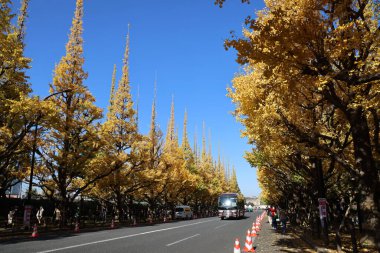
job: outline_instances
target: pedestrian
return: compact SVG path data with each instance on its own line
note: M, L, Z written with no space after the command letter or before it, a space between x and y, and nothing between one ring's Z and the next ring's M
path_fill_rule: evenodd
M274 207L271 208L271 209L272 225L273 229L277 230L277 218L278 220L277 209Z
M39 224L41 224L41 221L43 217L43 215L44 209L41 205L39 209L37 212L36 216Z
M56 206L53 214L55 217L55 223L59 225L60 225L61 217L61 212Z
M271 227L272 225L272 215L271 210L272 206L271 205L268 209L267 207L267 213L268 221Z
M14 225L14 217L17 209L16 208L14 209L9 211L8 216L8 221L7 225L11 227L12 229Z
M281 224L282 229L282 233L283 235L286 231L286 228L287 218L288 220L285 210L282 210L281 208L280 212L279 217Z
M80 221L80 207L78 206L76 210L74 215L75 221L79 223Z

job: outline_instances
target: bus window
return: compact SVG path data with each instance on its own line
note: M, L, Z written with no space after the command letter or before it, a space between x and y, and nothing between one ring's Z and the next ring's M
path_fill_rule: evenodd
M218 205L220 206L229 207L233 207L237 205L237 200L236 198L226 197L221 197L220 196Z

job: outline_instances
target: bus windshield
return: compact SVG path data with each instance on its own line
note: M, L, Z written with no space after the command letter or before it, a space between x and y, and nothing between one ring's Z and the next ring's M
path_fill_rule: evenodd
M218 206L223 207L236 207L237 205L237 198L235 197L221 196L220 198L219 196Z

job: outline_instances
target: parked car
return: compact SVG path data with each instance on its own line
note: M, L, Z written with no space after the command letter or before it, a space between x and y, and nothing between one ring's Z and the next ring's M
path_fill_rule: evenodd
M176 206L175 211L175 218L178 219L192 219L193 217L193 213L190 207L185 205L179 205L181 206Z

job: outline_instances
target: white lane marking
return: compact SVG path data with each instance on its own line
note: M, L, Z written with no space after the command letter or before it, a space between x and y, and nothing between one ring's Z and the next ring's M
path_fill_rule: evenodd
M216 229L220 228L227 225L228 225L228 223L226 223L217 227L214 228Z
M36 252L37 253L46 253L58 251L75 248L81 247L89 245L102 243L112 241L126 238L135 237L140 235L144 235L153 233L165 231L179 228L196 225L199 224L215 221L214 219L212 220L205 221L201 222L198 222L180 226L172 227L169 228L156 230L144 232L136 234L129 235L118 237L102 240L86 243L69 246L65 247L48 250Z
M200 235L201 234L197 234L192 236L191 236L177 241L166 245L167 247L168 245L168 247L178 243L192 238Z

